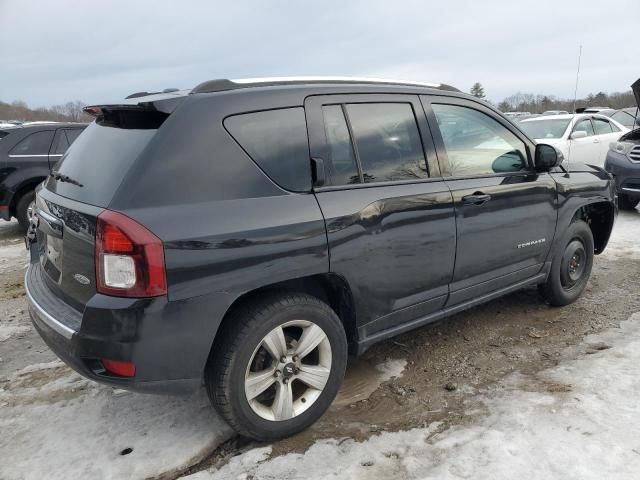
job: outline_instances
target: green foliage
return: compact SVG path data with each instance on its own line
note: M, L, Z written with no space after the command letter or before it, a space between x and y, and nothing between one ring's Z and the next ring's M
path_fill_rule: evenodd
M471 88L470 91L471 95L472 95L478 98L484 99L486 95L485 94L484 89L480 83L476 82Z

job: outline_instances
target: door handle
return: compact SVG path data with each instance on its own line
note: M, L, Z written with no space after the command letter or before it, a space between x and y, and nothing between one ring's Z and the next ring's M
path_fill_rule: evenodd
M481 192L476 192L473 194L464 196L462 199L464 205L474 205L478 206L483 204L487 202L491 199L491 195L485 194Z

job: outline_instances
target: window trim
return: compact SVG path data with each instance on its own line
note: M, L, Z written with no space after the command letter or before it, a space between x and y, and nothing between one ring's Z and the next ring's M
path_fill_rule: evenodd
M514 124L480 102L454 97L422 94L419 99L423 105L434 141L442 175L447 180L511 177L516 176L529 176L533 174L540 175L536 172L533 160L533 153L536 145ZM525 145L528 169L518 172L501 172L467 175L453 175L451 169L447 152L440 131L432 104L448 105L469 108L477 111L487 116L510 132Z
M19 139L11 148L8 153L8 157L13 158L40 157L48 157L50 152L53 141L55 137L55 129L42 129L28 134ZM48 132L52 133L51 137L49 141L49 146L44 153L30 154L24 154L12 153L19 145L30 137L44 132Z
M614 133L617 133L613 131L613 126L609 119L607 119L599 117L591 117L592 125L594 129L594 136L606 135ZM604 133L597 133L596 128L596 121L600 121L605 123L609 125L611 131Z
M569 135L569 138L576 130L577 125L585 121L588 121L591 125L593 131L593 135L586 135L588 136L583 138L588 138L592 136L598 136L595 132L595 127L593 123L592 118L590 115L589 117L583 118L575 122L572 127L571 132Z
M322 111L322 106L337 105L341 106L347 125L361 183L344 185L329 185L317 187L313 186L313 191L327 191L420 183L436 181L443 181L435 152L435 147L432 135L418 95L402 93L398 94L390 93L359 93L351 94L311 95L305 99L305 110L307 117L307 123L310 153L312 158L319 158L328 163L328 143L326 136ZM367 103L381 104L379 103L409 104L414 116L427 172L427 177L423 178L364 183L363 172L359 154L346 106L350 104L365 104Z

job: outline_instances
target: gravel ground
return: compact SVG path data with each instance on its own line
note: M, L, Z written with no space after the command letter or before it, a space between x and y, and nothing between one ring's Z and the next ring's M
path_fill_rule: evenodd
M590 284L580 300L566 308L552 308L542 302L535 288L529 288L375 346L361 358L351 362L340 397L320 421L303 433L269 446L270 458L302 452L323 439L348 438L362 442L383 432L406 431L413 428L438 425L438 432L470 424L488 414L481 406L470 416L467 406L470 399L515 373L531 380L530 390L549 391L559 387L538 378L539 373L559 365L567 349L582 345L586 336L616 327L640 309L640 298L637 294L640 283L640 248L636 245L640 234L640 212L620 212L608 250L596 259ZM12 460L0 462L0 478L73 478L90 475L94 478L171 478L220 466L237 453L257 447L234 440L229 430L208 405L202 392L189 398L157 397L119 392L84 380L59 363L30 326L22 284L26 257L17 224L0 222L0 431L0 458Z

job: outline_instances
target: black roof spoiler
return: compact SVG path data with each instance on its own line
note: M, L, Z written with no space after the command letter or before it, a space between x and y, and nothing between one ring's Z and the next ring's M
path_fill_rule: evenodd
M107 110L134 111L153 111L170 114L174 111L178 104L182 102L188 94L189 90L166 89L165 91L156 93L142 92L137 92L128 96L122 101L118 103L86 106L83 110L86 113L93 116L97 116Z

